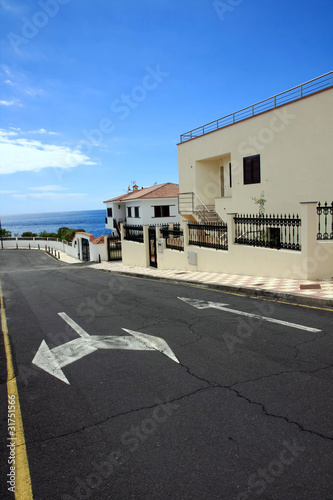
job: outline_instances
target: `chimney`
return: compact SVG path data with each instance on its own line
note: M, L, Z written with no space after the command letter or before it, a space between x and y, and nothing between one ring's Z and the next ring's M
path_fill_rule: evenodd
M137 191L138 189L138 185L134 184L133 187L133 191Z

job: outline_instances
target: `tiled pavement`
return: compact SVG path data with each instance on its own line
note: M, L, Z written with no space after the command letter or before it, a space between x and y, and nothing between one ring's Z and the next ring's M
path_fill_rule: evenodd
M92 264L90 267L116 273L121 273L138 276L144 276L148 278L175 280L181 282L187 282L210 285L216 288L253 294L259 296L273 296L274 298L290 300L298 303L328 306L333 308L333 279L324 281L318 280L311 281L307 280L285 279L260 276L250 276L219 273L197 272L170 270L160 270L149 267L125 266L119 262L103 262L99 264Z
M200 272L196 272L175 270L161 270L150 267L126 266L118 262L106 262L91 264L89 267L106 271L156 279L195 283L209 286L223 290L245 293L257 296L264 296L303 304L323 306L333 308L333 278L330 280L301 280L285 278L276 278L260 276L237 275L233 274ZM60 253L60 261L70 264L82 264L82 261L57 251L57 258Z

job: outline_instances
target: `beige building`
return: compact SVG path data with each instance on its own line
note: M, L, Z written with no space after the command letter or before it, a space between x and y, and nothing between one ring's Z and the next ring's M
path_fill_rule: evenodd
M333 71L323 76L277 95L182 135L178 148L179 165L180 213L188 219L191 214L198 220L198 213L206 206L211 212L215 210L225 221L228 213L258 213L258 207L251 198L259 198L264 191L266 213L300 213L300 202L325 201L331 202L333 195Z
M201 271L314 280L319 279L331 279L333 275L333 114L333 71L325 75L184 134L178 147L179 161L179 210L182 220L180 228L172 227L152 230L144 226L139 238L123 230L123 262L128 265L156 266L160 269L174 269L190 271ZM266 217L258 216L259 207L253 200L261 197L264 192Z

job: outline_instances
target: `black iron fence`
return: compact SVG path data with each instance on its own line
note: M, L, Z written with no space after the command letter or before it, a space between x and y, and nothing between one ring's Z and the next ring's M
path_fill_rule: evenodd
M298 215L294 216L288 215L275 216L274 214L265 216L253 215L238 215L234 217L235 227L235 243L240 244L280 249L301 250L300 236L301 220Z
M333 201L330 206L325 202L323 207L319 201L317 208L318 220L318 227L317 240L333 240ZM331 221L328 220L330 215ZM324 231L322 234L322 230Z
M142 225L134 226L136 225L124 225L124 229L125 233L124 238L125 240L138 242L142 243L144 242L144 238L143 227Z
M217 249L228 250L228 246L227 225L225 224L218 225L212 224L188 224L189 230L189 245L193 245L201 247L213 248Z
M166 240L166 248L182 251L184 250L184 236L183 232L178 225L174 224L174 228L172 229L171 229L164 227L161 230L162 237Z

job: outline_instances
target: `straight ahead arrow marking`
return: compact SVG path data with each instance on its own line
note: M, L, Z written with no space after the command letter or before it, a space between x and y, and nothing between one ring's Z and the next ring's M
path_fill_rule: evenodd
M209 301L180 297L177 298L192 306L198 309L202 309L213 308L217 309L231 313L253 318L255 318L261 321L265 321L278 324L285 326L315 333L321 332L320 329L313 328L302 325L297 324L276 319L259 315L236 310L225 307L228 304L217 303Z

